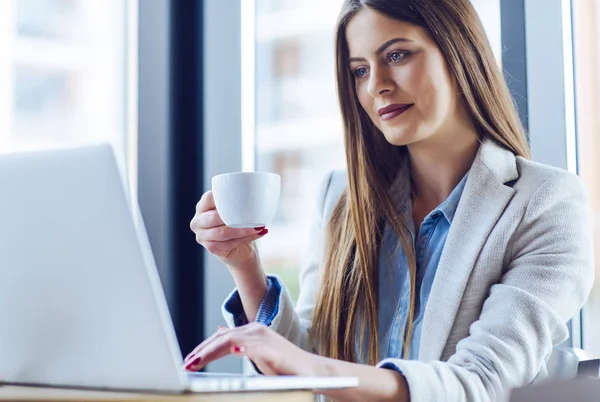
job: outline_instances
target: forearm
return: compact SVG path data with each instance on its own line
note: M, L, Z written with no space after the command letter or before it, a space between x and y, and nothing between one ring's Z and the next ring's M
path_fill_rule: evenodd
M258 253L252 259L242 266L238 267L229 267L238 291L248 322L255 321L259 308L267 290L267 278L262 269Z
M377 402L391 401L396 402L409 402L410 398L407 381L401 374L393 370L378 368L371 366L352 363L317 356L314 375L321 376L338 376L357 377L359 380L359 387L343 390L330 390L322 391L323 395L338 402L370 401Z

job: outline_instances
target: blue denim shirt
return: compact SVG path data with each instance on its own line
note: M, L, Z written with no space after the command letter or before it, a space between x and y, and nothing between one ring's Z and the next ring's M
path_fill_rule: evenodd
M436 272L450 227L466 182L466 175L444 202L426 216L420 227L416 238L410 202L406 202L404 209L415 247L417 264L416 297L412 339L408 356L403 356L403 335L406 327L410 298L410 277L407 267L406 258L396 236L388 226L384 232L379 261L379 305L378 318L380 342L380 360L389 357L409 359L418 359L423 317ZM270 326L278 311L281 286L275 277L269 276L267 291L257 314L256 321ZM236 327L247 323L238 292L234 292L230 299L225 302L225 309L235 317Z

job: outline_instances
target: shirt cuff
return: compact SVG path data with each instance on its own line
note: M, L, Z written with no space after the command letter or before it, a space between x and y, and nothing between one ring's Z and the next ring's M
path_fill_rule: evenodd
M378 368L380 368L392 370L396 371L401 374L404 375L403 371L396 365L395 364L390 362L387 362L383 364L378 366Z
M281 286L276 278L272 276L267 276L267 289L257 313L256 321L265 325L270 326L277 314L279 309L279 300L281 292ZM224 309L233 316L234 325L237 327L247 324L248 320L244 311L239 292L236 290L224 304Z
M395 364L393 362L387 361L388 362L383 362L383 364L379 363L376 367L395 371L397 372L405 378L408 389L408 393L410 396L410 385L408 382L408 380L404 374L404 372Z

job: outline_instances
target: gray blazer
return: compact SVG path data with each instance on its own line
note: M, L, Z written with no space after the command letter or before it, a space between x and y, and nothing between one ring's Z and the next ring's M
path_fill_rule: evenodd
M431 401L487 401L504 399L509 389L529 384L546 376L546 362L554 347L568 338L567 322L582 308L594 281L591 217L583 184L578 177L565 171L517 157L490 140L484 140L472 166L444 248L424 315L419 361L388 359L379 363L392 362L401 369L408 382L412 402ZM277 315L272 324L273 329L305 350L313 350L314 345L309 345L308 331L321 277L323 230L334 206L347 185L346 172L333 172L323 186L320 205L312 230L308 259L300 275L301 292L296 307L283 287ZM233 318L224 311L225 319L233 326Z

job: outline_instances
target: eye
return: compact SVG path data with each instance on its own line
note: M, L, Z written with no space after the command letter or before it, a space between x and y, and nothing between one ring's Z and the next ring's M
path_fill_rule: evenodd
M392 62L396 62L400 61L405 58L405 57L407 54L407 52L397 51L393 51L388 54L388 61Z
M361 78L365 76L368 72L367 68L364 67L360 67L355 70L354 69L353 75L357 78Z

